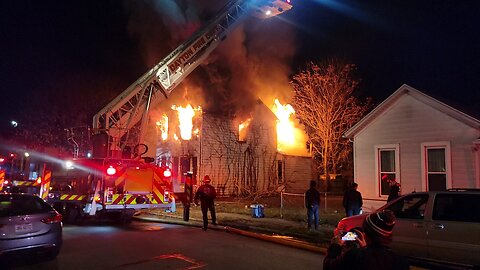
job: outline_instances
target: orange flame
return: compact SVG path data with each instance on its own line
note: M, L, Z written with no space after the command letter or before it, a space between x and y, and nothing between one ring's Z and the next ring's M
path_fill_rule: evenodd
M239 141L245 141L247 134L247 129L250 124L252 120L252 118L249 118L243 122L239 124Z
M309 154L306 148L307 137L304 131L295 125L294 117L295 111L290 104L282 105L277 98L275 99L275 103L272 108L272 110L277 117L277 151L287 154L294 155L308 156Z
M162 117L162 119L157 121L156 124L159 128L161 132L161 137L163 141L167 140L168 136L168 116L165 114L163 114Z
M179 121L180 135L183 140L189 140L192 138L193 122L193 118L195 115L195 111L201 111L201 110L200 106L194 109L189 103L188 105L184 107L174 105L173 104L172 109L177 111L179 117Z

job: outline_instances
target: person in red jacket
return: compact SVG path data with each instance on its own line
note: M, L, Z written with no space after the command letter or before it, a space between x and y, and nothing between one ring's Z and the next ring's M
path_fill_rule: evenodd
M216 225L216 217L214 201L216 197L216 192L214 187L210 184L211 180L209 175L205 175L203 181L205 183L198 188L194 198L195 204L198 205L200 200L200 203L203 220L203 230L207 231L208 225L208 210L210 210L211 217L213 225Z

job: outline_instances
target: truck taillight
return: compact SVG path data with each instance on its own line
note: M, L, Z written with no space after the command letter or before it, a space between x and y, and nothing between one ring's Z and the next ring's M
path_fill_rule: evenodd
M116 173L116 169L112 166L109 166L107 169L107 175L111 176L115 174Z
M170 177L172 174L170 170L168 169L166 169L163 173L164 177Z

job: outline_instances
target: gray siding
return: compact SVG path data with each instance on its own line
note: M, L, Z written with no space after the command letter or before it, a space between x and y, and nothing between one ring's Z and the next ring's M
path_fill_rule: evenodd
M309 187L310 180L314 180L313 176L312 163L312 157L290 156L284 156L283 159L285 166L285 178L286 182L285 187L286 192L299 193L304 193Z

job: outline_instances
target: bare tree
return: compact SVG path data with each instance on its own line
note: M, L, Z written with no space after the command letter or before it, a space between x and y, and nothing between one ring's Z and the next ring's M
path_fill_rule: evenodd
M291 83L294 89L293 105L296 111L296 116L305 126L312 148L312 154L319 160L317 169L329 179L331 173L338 173L341 165L351 163L350 154L352 150L351 145L343 135L347 130L360 120L371 107L370 98L362 102L352 94L359 83L353 77L353 72L356 67L352 64L344 64L337 60L333 60L322 64L309 63L306 69L295 75Z

